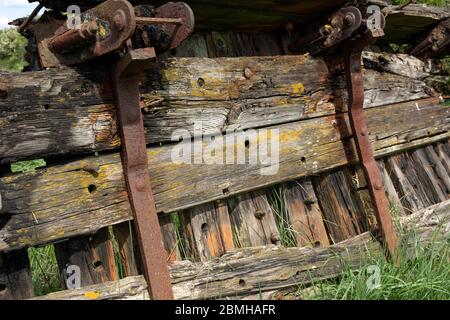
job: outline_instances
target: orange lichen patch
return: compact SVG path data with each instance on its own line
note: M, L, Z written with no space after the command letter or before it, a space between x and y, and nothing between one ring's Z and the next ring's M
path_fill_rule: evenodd
M94 291L88 291L84 293L84 295L86 298L94 300L99 298L100 294L98 292Z
M300 95L301 94L305 91L304 85L303 84L299 82L300 83L295 83L291 85L292 91L292 93Z

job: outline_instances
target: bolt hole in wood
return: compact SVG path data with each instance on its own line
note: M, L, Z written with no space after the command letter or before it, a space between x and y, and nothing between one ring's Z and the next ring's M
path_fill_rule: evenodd
M245 280L241 279L239 281L239 285L242 287L244 287L246 284Z
M171 49L170 48L170 53L173 57L174 56L177 54L177 49L175 48Z
M229 195L229 193L230 193L228 188L224 188L222 191L224 195Z
M313 245L316 249L317 248L321 246L321 242L319 241L315 241Z
M88 186L88 190L90 194L91 192L91 194L95 192L97 189L96 185L95 185L92 184Z
M98 260L96 261L94 261L93 264L94 269L97 269L101 267L102 266L102 262Z
M201 226L201 229L203 233L207 233L209 229L209 225L207 223L203 223Z
M200 77L199 79L198 77L197 83L199 87L203 87L205 85L205 81L204 79Z
M300 161L301 159L301 162L305 163L306 162L306 158L305 157L301 157Z
M43 106L44 110L48 110L50 108L50 104L44 104Z

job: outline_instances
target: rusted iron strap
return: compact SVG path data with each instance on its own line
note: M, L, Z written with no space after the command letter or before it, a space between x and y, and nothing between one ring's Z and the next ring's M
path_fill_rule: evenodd
M344 58L348 91L349 95L349 117L358 156L363 167L368 189L372 202L380 232L389 255L395 259L397 246L397 235L394 228L389 208L389 204L385 192L380 172L375 160L373 149L371 145L363 109L364 97L364 77L362 72L361 59L362 51L366 46L375 42L376 38L382 34L382 30L377 33L368 29L362 36L351 41L345 46L344 53Z
M154 48L145 48L128 51L117 64L114 73L114 79L122 143L122 155L123 167L130 202L133 213L143 263L144 275L147 281L150 296L156 299L173 299L173 295L167 261L167 254L163 246L163 241L159 223L149 175L144 127L140 107L139 82L144 72L156 56Z

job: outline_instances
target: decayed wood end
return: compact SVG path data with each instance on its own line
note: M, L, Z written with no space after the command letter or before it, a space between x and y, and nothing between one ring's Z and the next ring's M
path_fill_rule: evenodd
M138 244L137 236L135 230L132 220L124 222L111 226L116 239L120 256L121 263L123 267L124 275L127 277L142 274L142 263L139 249Z
M324 216L324 220L328 230L332 243L338 243L362 233L368 229L364 208L356 189L352 183L350 172L348 168L345 168L336 172L326 173L312 179L315 191Z
M90 234L103 227L130 219L128 199L122 173L120 154L101 155L54 165L29 173L8 175L0 179L0 191L3 203L0 218L2 225L0 232L0 251L40 244L83 234ZM167 213L282 182L317 174L321 172L357 162L346 115L334 116L325 116L271 127L267 129L278 129L280 143L278 169L274 175L261 175L262 164L223 165L219 164L181 164L172 162L173 144L148 148L149 167L152 186L158 211ZM450 136L449 129L448 107L439 105L433 100L424 100L366 109L367 122L376 157L387 156L393 153L446 139ZM224 144L226 149L234 149L236 134L230 134L231 139ZM86 170L93 167L97 170Z
M379 244L367 232L340 243L324 248L284 248L273 246L237 249L219 258L213 259L203 263L184 261L175 262L170 267L175 299L213 299L229 297L242 297L295 287L299 288L321 280L337 277L343 270L349 268L356 269L365 263L365 254L370 252L371 256L383 253ZM439 241L441 235L445 240L450 234L450 199L444 202L399 219L407 237L402 240L406 243L412 243L417 235L421 241ZM142 299L142 294L145 290L145 282L143 277L129 277L117 282L111 282L90 287L54 293L34 299L85 299L93 296L98 299L117 298ZM135 288L130 295L130 287Z
M234 248L230 219L226 202L219 200L215 202L211 202L185 210L180 213L181 217L181 225L186 245L186 253L190 259L198 261L205 261L222 255Z
M234 229L234 238L238 247L250 247L271 244L279 245L281 240L273 211L268 201L267 196L264 190L259 190L249 193L241 194L228 200L228 204L230 208L230 214Z
M115 262L113 248L108 229L107 227L100 230L92 236L84 236L67 240L67 241L55 244L55 251L56 257L60 271L64 279L66 279L73 274L73 270L69 269L72 265L80 268L80 275L81 285L85 286L98 283L117 280L118 276ZM67 281L63 281L63 285L67 288Z
M87 286L81 288L51 293L47 295L33 298L32 300L61 300L59 299L69 300L145 300L149 299L146 282L143 276L129 276L127 277L116 281Z
M285 198L285 202L294 234L298 246L303 246L324 247L330 244L324 223L321 209L320 209L317 198L310 179L303 179L305 180L291 182L286 184Z
M191 135L202 133L209 134L226 130L255 128L333 114L345 109L347 99L344 78L331 79L324 61L306 56L275 56L271 57L208 58L172 58L163 60L148 74L148 78L141 90L147 143L169 142L176 129L188 130ZM1 73L0 83L8 88L5 98L0 99L0 161L5 162L25 158L66 154L77 154L118 148L120 144L112 90L107 72L98 66L81 69L64 68L20 73ZM367 70L365 83L366 91L365 108L429 97L435 93L421 80L398 75ZM195 133L193 123L203 124Z
M26 299L34 296L34 292L31 273L30 264L26 248L21 250L18 250L7 253L0 253L0 300L9 300Z

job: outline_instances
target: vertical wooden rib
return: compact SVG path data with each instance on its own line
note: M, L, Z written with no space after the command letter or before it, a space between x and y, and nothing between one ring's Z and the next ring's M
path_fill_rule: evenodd
M392 180L386 168L386 166L383 160L379 160L378 163L382 177L383 182L388 199L392 208L401 216L407 215L405 210Z
M206 261L213 257L221 256L223 254L234 248L230 220L226 204L222 201L211 202L188 209L181 212L181 225L186 244L186 254L195 260Z
M178 244L175 227L174 223L170 214L164 214L159 217L159 221L163 238L164 246L166 250L167 254L167 259L169 263L181 260L180 250L179 252Z
M91 236L85 236L71 239L61 243L55 244L55 252L59 267L63 277L67 276L67 268L71 265L75 265L80 268L81 286L83 286L110 281L114 281L118 279L117 268L116 270L113 248L108 228L102 228L95 234ZM67 284L63 283L64 287L67 288Z
M332 243L337 243L357 235L367 230L367 222L362 202L352 184L350 171L347 167L338 171L323 174L318 177L313 178L313 183L319 203L323 213L325 223L329 232Z
M285 184L286 190L284 199L285 197L286 206L292 226L296 240L298 246L307 246L322 247L330 245L326 229L324 223L320 207L310 179L303 179L305 180L290 182Z
M272 244L280 244L280 235L277 226L274 213L266 196L265 191L260 190L258 191L242 194L232 198L228 202L230 209L231 220L235 231L236 240L240 247L248 247Z
M0 300L25 299L32 297L34 294L30 266L27 249L23 249L19 250L0 254Z
M137 275L142 274L142 265L140 253L138 245L137 236L135 230L134 225L132 221L127 221L113 226L113 230L115 237L117 241L121 264L122 264L124 276L133 276Z

